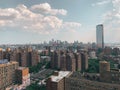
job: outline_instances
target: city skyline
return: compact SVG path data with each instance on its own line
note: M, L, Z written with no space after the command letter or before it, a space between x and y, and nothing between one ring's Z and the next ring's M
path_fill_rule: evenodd
M101 24L105 25L104 26L104 39L105 43L118 42L120 38L119 34L120 12L119 4L120 6L120 0L81 0L71 1L67 0L63 1L62 0L58 1L50 0L21 0L15 1L17 0L5 0L0 2L0 44L19 44L34 43L38 43L51 40L53 38L57 40L67 41L72 42L76 40L83 42L96 42L96 25Z

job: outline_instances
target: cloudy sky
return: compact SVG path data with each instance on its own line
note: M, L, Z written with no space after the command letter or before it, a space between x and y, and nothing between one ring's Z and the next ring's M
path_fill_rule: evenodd
M95 42L96 40L96 25L99 24L103 23L104 25L104 29L105 41L106 43L110 42L119 42L120 40L120 0L1 0L0 3L0 44L8 44L13 43L11 44L22 43L38 43L51 40L53 38L56 40L66 40L72 43L75 39L76 40L84 42Z

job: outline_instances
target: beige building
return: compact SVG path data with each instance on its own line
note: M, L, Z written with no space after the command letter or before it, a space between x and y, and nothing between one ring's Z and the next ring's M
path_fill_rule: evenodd
M16 69L16 83L20 86L18 87L24 88L25 88L25 87L30 85L30 79L29 68L25 67L18 67L20 68Z
M120 69L110 69L110 63L106 61L101 61L100 64L100 80L103 82L113 83L120 84Z
M5 90L5 88L13 84L13 82L14 84L16 79L15 75L15 71L18 67L19 66L17 62L3 62L5 63L1 63L0 66L0 90Z
M22 90L26 88L26 86L30 85L30 79L29 68L25 67L19 67L18 62L13 61L9 62L6 60L0 60L0 90Z

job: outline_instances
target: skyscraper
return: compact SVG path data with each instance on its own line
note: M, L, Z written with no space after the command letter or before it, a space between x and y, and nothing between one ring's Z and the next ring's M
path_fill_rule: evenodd
M104 48L104 39L103 28L103 24L100 24L96 26L96 37L97 47L100 48Z

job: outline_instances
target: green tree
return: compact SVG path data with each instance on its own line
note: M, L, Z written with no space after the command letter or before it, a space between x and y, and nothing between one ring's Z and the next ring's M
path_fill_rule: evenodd
M86 72L93 73L99 73L99 60L95 59L89 59L88 62L88 70L87 68Z

